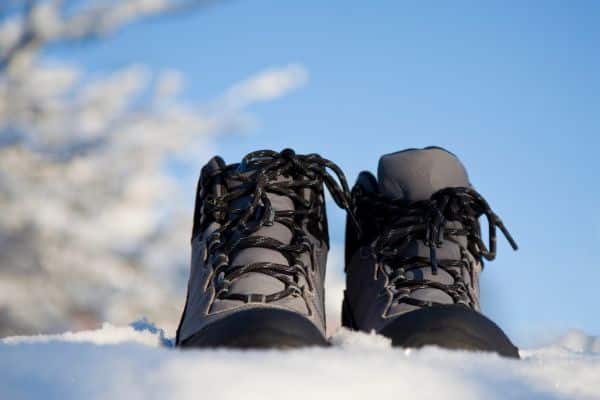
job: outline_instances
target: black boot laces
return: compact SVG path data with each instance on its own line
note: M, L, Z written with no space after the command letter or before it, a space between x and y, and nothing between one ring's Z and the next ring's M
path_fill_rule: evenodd
M208 282L215 281L216 298L252 302L273 302L289 296L304 296L305 285L301 285L301 277L312 293L314 287L309 270L316 265L312 242L307 238L306 229L322 240L328 241L325 223L324 205L322 199L324 183L337 205L350 211L350 192L344 174L336 164L316 154L298 155L289 148L280 153L268 150L257 151L247 155L239 165L233 165L214 173L208 180L226 174L227 178L242 182L239 187L221 195L208 195L204 202L204 213L213 215L222 225L207 238L207 256L212 257L213 269L212 275ZM230 293L232 282L251 272L265 274L275 278L284 284L284 290L267 295ZM246 248L261 248L274 250L282 254L290 265L269 262L257 262L245 265L231 265L229 256ZM274 238L251 234L263 227L271 226L276 222L286 226L292 233L291 243L287 244ZM295 203L295 210L274 210L267 193L286 196ZM250 203L243 209L232 207L231 201L249 195ZM311 267L307 266L300 258L305 251L311 255ZM309 201L301 194L307 189L312 190Z
M437 304L411 297L412 292L419 289L432 288L444 291L458 304L463 304L473 308L478 304L474 292L464 278L465 268L473 283L473 266L466 255L467 250L479 262L483 265L482 258L490 261L495 259L497 246L496 229L500 229L513 249L517 251L517 245L499 217L493 212L485 199L475 189L464 187L454 187L440 190L433 194L429 200L410 203L389 200L379 195L362 195L357 202L368 200L370 208L377 210L375 218L378 225L386 227L371 245L371 253L377 260L380 265L390 266L391 270L388 274L388 288L392 290L396 301L422 307ZM431 267L431 273L436 276L440 268L447 272L453 279L452 285L425 279L408 279L405 272L424 267ZM462 259L438 259L436 249L442 246L445 239L459 245ZM404 251L414 240L422 240L429 249L429 257L402 257ZM489 247L482 240L479 219L483 214L486 218L489 230ZM466 248L457 240L456 236L464 236L467 240ZM453 228L447 225L451 221L458 221L462 228Z

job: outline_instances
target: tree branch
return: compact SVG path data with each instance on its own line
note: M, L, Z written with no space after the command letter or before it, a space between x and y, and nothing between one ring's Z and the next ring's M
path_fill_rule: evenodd
M11 47L0 53L0 73L10 68L11 64L17 63L28 56L32 58L39 49L47 44L59 42L70 42L87 39L95 39L113 32L125 25L141 19L183 12L193 8L204 7L216 2L215 0L125 0L106 5L96 6L90 5L70 16L65 15L63 4L63 0L41 1L37 0L28 0L22 10L22 26L20 35Z

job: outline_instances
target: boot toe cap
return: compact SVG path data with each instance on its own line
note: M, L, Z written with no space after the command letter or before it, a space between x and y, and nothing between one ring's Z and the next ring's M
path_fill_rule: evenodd
M328 346L327 340L317 327L305 317L297 313L275 308L254 308L233 313L208 325L198 332L180 343L179 347L214 348L221 347L243 349L292 348L315 346Z
M518 350L511 342L504 332L492 321L478 312L460 305L450 305L446 306L434 306L413 311L396 317L379 332L392 339L393 346L412 348L418 348L426 346L437 346L448 349L490 352L494 352L506 357L519 358Z

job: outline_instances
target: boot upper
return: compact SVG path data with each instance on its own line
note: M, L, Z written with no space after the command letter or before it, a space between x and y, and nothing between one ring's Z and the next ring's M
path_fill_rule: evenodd
M495 255L495 231L498 226L514 245L500 219L492 212L487 202L472 188L465 168L455 155L441 148L409 149L386 155L380 158L377 179L368 172L361 173L353 190L355 210L363 235L358 235L349 223L347 230L346 270L347 274L346 309L347 317L353 320L354 328L380 331L396 317L425 307L460 304L475 311L479 311L479 276L483 268L483 259L493 259ZM487 218L490 229L490 241L489 250L482 240L479 219L482 215Z
M214 322L245 310L271 308L289 311L303 316L325 335L324 294L323 282L328 248L328 229L324 201L324 186L329 189L335 201L343 208L349 208L349 190L343 175L337 166L315 154L297 156L291 149L278 152L265 150L248 154L241 162L228 165L219 157L212 158L202 170L198 184L192 241L191 267L186 304L178 332L177 341L181 342Z

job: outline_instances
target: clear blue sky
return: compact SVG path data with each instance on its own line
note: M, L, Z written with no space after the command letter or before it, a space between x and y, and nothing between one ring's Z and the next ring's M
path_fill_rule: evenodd
M70 50L79 60L98 72L138 61L156 68L180 68L186 75L188 86L185 96L193 102L211 98L231 83L268 66L298 62L308 69L311 79L306 87L281 100L253 108L263 125L250 135L233 134L218 140L219 152L229 161L238 161L243 154L256 149L293 147L300 152L318 152L340 164L352 183L361 169L375 169L379 155L408 147L438 145L446 147L461 157L476 188L485 196L510 229L522 248L514 254L501 238L498 261L488 263L482 281L484 310L521 344L573 327L600 335L600 265L597 244L600 240L599 136L600 125L600 1L422 2L382 1L370 3L359 1L231 1L191 15L135 25L102 44ZM334 241L343 241L343 214L331 209L331 230Z

